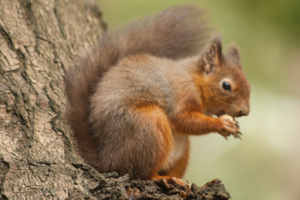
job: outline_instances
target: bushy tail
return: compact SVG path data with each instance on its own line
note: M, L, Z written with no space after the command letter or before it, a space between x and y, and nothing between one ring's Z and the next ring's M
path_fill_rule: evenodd
M66 90L69 101L68 119L78 145L79 154L92 166L97 169L101 162L101 159L98 154L95 143L97 142L92 136L88 120L89 116L89 100L94 91L94 88L106 71L117 63L120 59L129 55L140 53L146 53L161 57L166 57L172 59L180 59L197 53L203 46L207 38L209 30L204 19L205 13L203 10L195 6L187 5L178 5L165 10L158 14L135 22L125 27L114 32L109 32L104 35L97 46L72 72L67 74L65 78Z

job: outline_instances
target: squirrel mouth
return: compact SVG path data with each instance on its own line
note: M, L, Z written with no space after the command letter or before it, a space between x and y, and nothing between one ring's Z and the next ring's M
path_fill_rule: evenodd
M219 117L224 114L226 113L222 110L220 110L216 112L215 115Z

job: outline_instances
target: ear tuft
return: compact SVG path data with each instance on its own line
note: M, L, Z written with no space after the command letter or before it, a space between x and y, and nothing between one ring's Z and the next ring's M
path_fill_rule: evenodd
M227 55L226 53L228 60L229 60L234 63L234 64L240 68L242 68L240 56L239 50L237 46L233 43L234 44L230 45L227 51Z
M212 68L214 67L218 67L221 64L222 60L222 46L221 39L222 35L221 34L217 34L212 37L210 46L208 48L203 55L201 59L202 61L202 68L204 72L205 73L207 74L212 72Z
M211 42L211 47L214 43L216 46L218 59L219 61L220 64L222 60L222 35L223 34L220 33L216 34L212 37Z

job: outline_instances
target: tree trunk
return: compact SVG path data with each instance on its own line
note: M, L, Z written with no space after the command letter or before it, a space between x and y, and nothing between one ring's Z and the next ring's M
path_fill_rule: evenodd
M91 0L0 0L0 199L137 199L179 199L180 193L185 194L182 190L171 188L166 188L163 184L146 181L131 180L128 176L118 177L116 173L100 174L83 162L76 152L70 130L65 120L64 115L67 102L64 89L63 76L73 65L79 59L98 41L106 27L102 19L102 15L95 3ZM198 188L194 184L186 197L190 199L227 199L231 197L218 181L203 188Z

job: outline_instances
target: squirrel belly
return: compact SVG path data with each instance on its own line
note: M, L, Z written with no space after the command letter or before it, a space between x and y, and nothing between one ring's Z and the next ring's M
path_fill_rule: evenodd
M116 32L108 32L82 62L78 63L74 70L66 74L65 78L66 90L69 102L67 117L77 143L78 151L84 160L101 173L115 171L121 175L128 174L133 178L150 179L158 179L168 177L176 177L181 178L184 174L188 165L190 145L189 135L202 135L216 132L226 138L231 134L238 134L239 126L233 121L223 118L212 118L213 114L219 116L225 113L234 117L245 116L249 114L250 86L243 72L238 49L235 45L231 46L226 54L223 54L220 35L213 36L207 47L203 48L209 30L203 18L204 12L196 6L181 5L169 8L154 16L137 21Z

